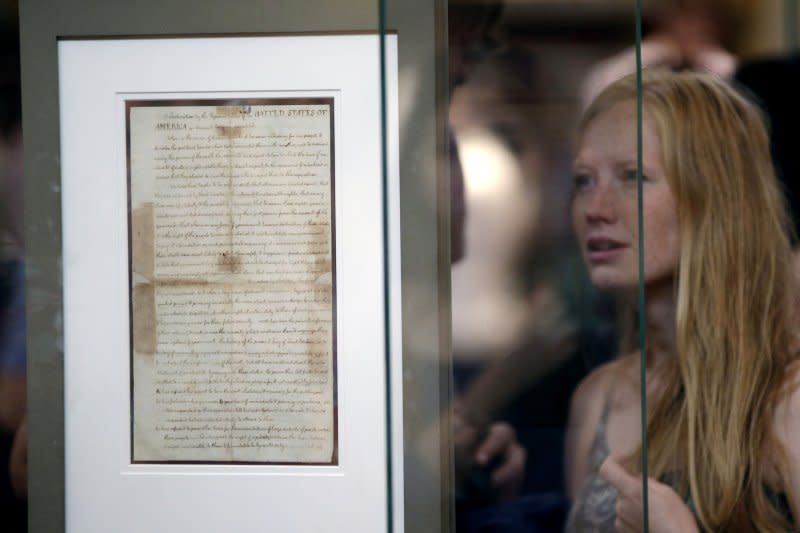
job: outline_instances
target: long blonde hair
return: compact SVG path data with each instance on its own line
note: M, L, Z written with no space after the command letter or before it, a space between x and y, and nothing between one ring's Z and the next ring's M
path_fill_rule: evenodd
M677 276L676 355L664 371L662 385L647 422L649 476L669 480L678 493L691 497L699 523L708 531L785 531L790 527L765 492L771 464L765 459L770 452L780 467L786 460L773 430L773 414L782 394L786 368L796 356L790 351L796 340L790 323L794 293L788 218L771 160L766 128L759 110L723 81L695 72L644 71L642 83L643 109L660 138L664 169L677 205L681 247ZM594 100L582 118L581 129L614 104L636 99L636 79L632 75L611 85ZM776 490L789 491L789 484L782 480Z

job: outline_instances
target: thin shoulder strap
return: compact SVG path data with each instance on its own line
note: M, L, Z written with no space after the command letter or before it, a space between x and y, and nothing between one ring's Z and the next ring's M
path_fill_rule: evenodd
M607 424L610 411L610 394L606 394L604 400L602 411L596 427L594 440L590 454L590 463L593 469L597 470L608 455L610 451L607 439Z

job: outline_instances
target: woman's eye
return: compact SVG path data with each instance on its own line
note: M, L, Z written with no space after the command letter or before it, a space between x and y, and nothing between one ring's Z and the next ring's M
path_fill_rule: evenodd
M625 171L624 176L623 176L626 181L631 181L636 182L637 180L637 171L638 170L635 169L631 170ZM642 174L642 181L647 181L647 178L648 179L646 175Z
M575 190L586 189L591 183L591 179L588 175L582 174L576 174L573 179L573 185Z

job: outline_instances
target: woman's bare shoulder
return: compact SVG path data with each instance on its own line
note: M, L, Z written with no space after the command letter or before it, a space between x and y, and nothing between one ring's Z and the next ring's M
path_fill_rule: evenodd
M624 369L626 365L622 357L592 370L577 386L572 395L569 418L567 429L565 451L566 485L569 496L574 499L588 474L590 468L589 455L593 439L604 405L606 405L616 378Z
M617 381L630 375L634 359L634 355L625 355L598 367L593 370L579 383L574 392L572 401L573 405L584 406L588 404L594 404L600 398L606 398L612 385Z

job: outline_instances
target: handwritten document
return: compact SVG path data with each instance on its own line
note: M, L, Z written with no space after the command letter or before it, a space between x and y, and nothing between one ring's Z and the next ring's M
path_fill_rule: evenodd
M130 196L132 371L132 460L136 462L217 462L337 464L336 437L333 215L333 99L327 98L228 101L127 101Z

